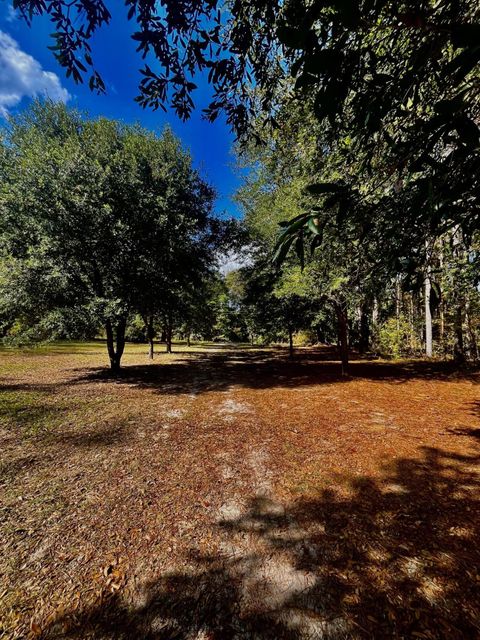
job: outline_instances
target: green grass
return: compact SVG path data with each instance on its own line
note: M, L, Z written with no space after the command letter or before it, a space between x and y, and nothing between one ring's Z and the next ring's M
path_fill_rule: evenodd
M61 420L66 407L64 403L58 403L52 404L46 401L49 394L35 391L4 391L0 392L0 425L5 428L9 429L22 430L25 434L30 434L56 426Z

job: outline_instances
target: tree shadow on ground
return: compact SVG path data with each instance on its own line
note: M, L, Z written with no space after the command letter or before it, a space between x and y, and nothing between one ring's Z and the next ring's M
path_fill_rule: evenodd
M457 435L463 436L480 440L480 428L464 427L456 427L454 428L449 428L447 431L452 434ZM480 401L474 401L471 405L471 414L475 416L480 416Z
M381 478L358 477L349 481L349 491L344 493L325 488L317 497L306 497L284 506L269 495L256 495L233 517L211 523L222 544L217 552L203 557L196 548L191 550L189 570L163 575L139 588L132 605L119 593L107 596L93 607L67 612L45 629L45 638L184 640L273 639L413 638L460 639L480 637L479 565L479 454L461 455L436 448L422 448L418 458L399 459L385 466Z
M332 348L301 350L293 361L287 358L284 349L266 350L211 352L198 351L183 355L171 363L126 366L115 377L110 371L103 368L89 369L76 369L77 377L68 384L103 381L154 389L160 393L196 393L225 390L232 386L259 389L279 387L283 388L344 383L363 378L401 384L413 379L457 380L466 379L478 384L480 378L475 371L460 370L451 362L412 361L395 363L373 361L353 357L350 366L350 375L342 377L340 364L336 362L337 352Z

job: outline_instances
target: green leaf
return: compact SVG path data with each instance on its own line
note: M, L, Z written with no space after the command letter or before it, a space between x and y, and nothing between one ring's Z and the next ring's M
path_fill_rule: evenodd
M283 263L296 237L293 235L276 244L275 252L272 259L273 263L279 266Z
M304 243L303 234L296 238L295 245L295 251L298 258L300 262L301 268L303 270L305 262L304 257Z
M323 234L322 231L319 235L315 235L310 245L310 251L313 256L315 249L321 245L323 238Z
M293 234L301 228L305 226L306 220L309 214L303 213L291 220L288 225L282 233L279 238L279 242L285 238Z
M312 217L308 219L308 221L307 225L310 231L315 235L320 235L321 233L321 229L319 225L314 222L316 218Z

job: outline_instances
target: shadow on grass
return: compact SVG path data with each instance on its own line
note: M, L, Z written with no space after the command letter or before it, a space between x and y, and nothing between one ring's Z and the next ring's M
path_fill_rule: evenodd
M40 388L35 385L23 384L0 385L0 425L12 430L33 433L58 421L64 409L63 405L50 405L44 401L44 394L52 393L53 387L46 389Z
M480 378L474 371L459 370L452 362L415 361L392 363L361 359L356 356L352 357L349 376L342 376L340 365L336 362L337 352L332 348L300 350L293 361L287 359L285 348L264 350L227 350L219 352L192 351L179 357L171 363L126 366L115 377L105 368L75 370L78 376L70 384L97 381L114 381L119 384L155 389L160 393L196 393L224 390L233 385L248 388L261 389L279 387L285 388L303 386L343 383L362 378L401 384L413 379L454 380L468 379L477 384Z
M45 439L48 443L64 447L71 447L88 449L92 448L120 446L127 441L131 430L128 424L125 421L118 424L118 420L115 425L106 425L99 429L97 428L93 430L90 428L86 430L71 433L65 432L48 433Z
M21 481L23 475L31 472L33 468L49 468L59 449L61 449L63 459L68 460L71 454L77 449L93 449L97 452L101 447L110 449L123 445L131 436L131 425L124 421L113 425L107 424L99 428L93 429L89 427L79 432L71 432L59 430L51 431L47 430L42 433L41 453L18 457L10 459L0 460L0 484ZM39 407L37 409L38 416L43 416ZM45 449L45 445L51 446L51 450ZM35 431L33 435L38 435Z
M188 570L161 576L144 584L132 605L118 593L106 596L95 606L65 612L45 629L45 638L184 640L272 639L423 638L453 640L480 637L479 565L479 455L460 455L435 448L422 448L418 458L397 460L384 468L382 478L361 477L351 483L348 495L324 489L317 497L301 499L285 507L271 498L257 494L235 517L212 525L225 544L219 553L204 557L192 548Z

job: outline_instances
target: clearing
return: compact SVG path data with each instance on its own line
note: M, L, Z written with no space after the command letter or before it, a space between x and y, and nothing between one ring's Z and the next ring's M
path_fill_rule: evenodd
M100 343L60 343L32 350L0 351L1 391L1 487L0 637L166 639L293 638L472 638L480 636L479 513L480 410L478 373L454 371L448 364L425 362L387 362L360 360L352 362L351 376L343 379L329 349L302 349L290 363L284 350L209 345L174 348L176 353L147 362L145 345L127 345L123 375L116 380L107 373L105 346Z

